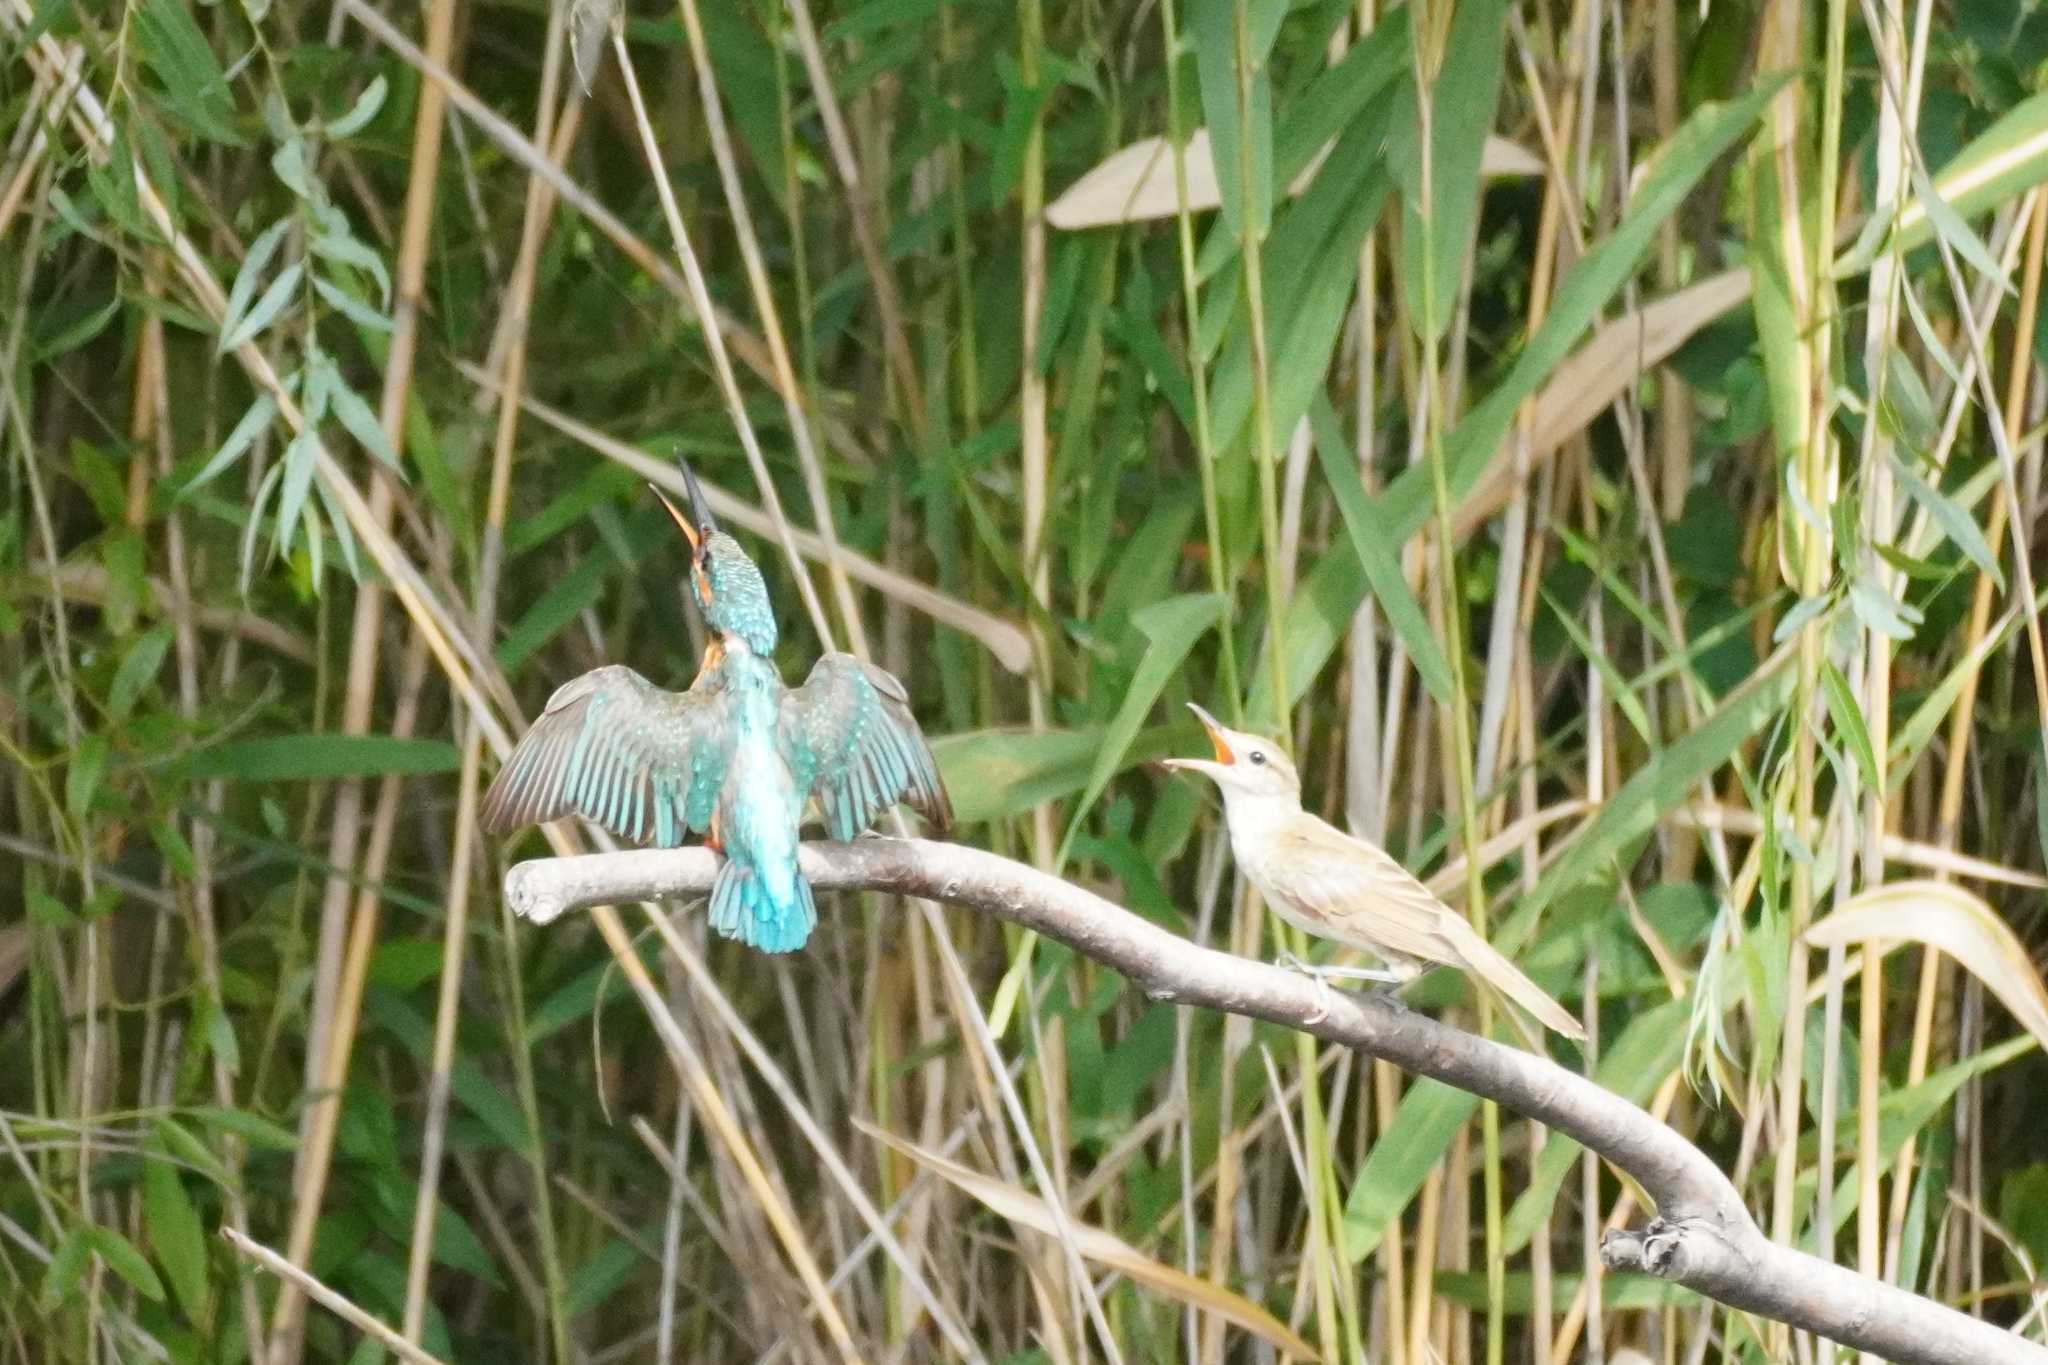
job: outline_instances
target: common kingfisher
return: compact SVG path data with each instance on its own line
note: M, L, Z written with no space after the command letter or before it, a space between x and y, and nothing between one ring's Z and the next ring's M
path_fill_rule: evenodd
M902 800L940 829L951 822L951 803L899 679L845 652L823 653L800 689L787 689L773 661L778 630L765 580L734 537L719 529L686 462L691 517L654 489L688 542L693 593L711 635L699 673L686 692L667 692L624 665L602 666L561 686L501 768L480 807L483 827L496 834L578 813L634 844L675 848L692 832L725 857L709 897L710 924L720 933L772 954L802 948L816 922L813 893L798 869L799 827L808 802L815 798L830 838L851 841L886 807Z

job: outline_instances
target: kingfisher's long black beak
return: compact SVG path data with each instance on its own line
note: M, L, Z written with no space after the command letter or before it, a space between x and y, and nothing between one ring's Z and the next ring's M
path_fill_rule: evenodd
M678 457L678 464L681 469L690 497L691 511L701 535L707 535L719 529L695 474L687 462Z
M659 486L650 482L650 486L678 526L691 548L693 556L700 553L705 539L718 528L698 481L688 464L679 457L678 462L690 497L691 515L687 516L672 502Z

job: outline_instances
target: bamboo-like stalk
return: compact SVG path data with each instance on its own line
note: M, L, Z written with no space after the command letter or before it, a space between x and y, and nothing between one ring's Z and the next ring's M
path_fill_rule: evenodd
M1881 1209L1878 1105L1884 1031L1884 975L1866 952L1859 1013L1857 1266L1865 1275L1880 1275L1883 1217ZM1865 884L1878 885L1884 878L1883 840L1889 804L1886 779L1890 729L1890 641L1874 630L1868 634L1864 684L1865 714L1877 763L1875 789L1864 795L1862 873ZM1899 295L1905 276L1897 252L1887 252L1872 263L1865 348L1867 383L1874 399L1882 390L1897 341ZM1880 99L1874 211L1896 213L1907 188L1904 143L1917 135L1917 108L1886 98ZM1862 463L1873 490L1867 530L1873 541L1890 533L1892 482L1887 460L1892 446L1879 424L1869 424ZM1895 65L1905 58L1905 34L1899 5L1887 4L1883 22L1873 27L1873 40ZM1880 579L1900 589L1902 575L1884 574ZM1831 975L1837 958L1830 952Z
M418 1343L425 1325L426 1293L439 1210L439 1191L468 936L468 912L480 831L476 820L483 742L479 727L464 726L455 821L455 841L450 865L418 1187L409 1244L401 1329L406 1339ZM487 649L494 633L497 584L509 498L510 470L526 356L526 330L545 215L535 212L546 192L539 178L528 178L527 217L504 308L517 320L509 338L493 453L478 589L473 605L478 650ZM555 1360L567 1365L570 1353L562 1280L544 1189L540 1201L539 1249L548 1287L545 1309ZM564 43L565 14L553 10L548 21L534 131L535 145L551 145ZM544 1154L535 1152L535 1177L544 1168Z
M755 479L757 488L777 532L801 598L822 644L829 649L833 640L824 610L802 561L740 393L698 257L682 219L667 176L622 32L614 31L613 48L622 73L651 178L658 194L688 290L690 302L700 322L721 392Z
M842 627L855 655L868 657L867 640L840 551L829 494L817 450L812 439L812 424L785 340L779 311L770 289L765 263L742 186L695 0L677 0L706 118L706 127L774 375L789 424L790 434L811 500L814 519L826 549L825 566L838 608ZM773 504L774 493L764 486L764 496ZM802 570L793 562L792 570L802 576Z
M1417 417L1427 445L1437 532L1437 606L1450 672L1450 694L1443 740L1450 753L1456 811L1468 860L1477 866L1482 849L1469 688L1467 684L1462 599L1459 591L1443 430L1443 391L1438 362L1438 338L1430 321L1438 315L1436 267L1427 262L1421 272L1420 393ZM1488 1365L1500 1365L1505 1347L1505 1265L1501 1253L1503 1200L1498 1106L1481 1104L1483 1208L1488 1296L1486 1351ZM1425 45L1427 24L1419 21L1412 30L1417 113L1417 146L1420 152L1416 209L1425 242L1433 236L1434 181L1431 152L1434 124L1431 91L1437 67ZM1465 911L1482 937L1487 933L1488 917L1483 879L1468 882ZM1490 1027L1492 1009L1483 991L1478 997L1478 1029L1484 1034Z
M357 867L364 782L350 778L337 794L328 854L332 872L323 891L314 993L307 1035L307 1089L313 1097L300 1116L301 1149L293 1174L294 1214L284 1253L293 1264L304 1266L310 1255L329 1173L327 1162L353 1046L354 1008L360 997L378 917L378 899L369 893L358 899L355 919L347 915L353 888L344 870ZM414 119L410 180L394 282L393 327L387 352L379 420L392 450L403 450L429 238L435 211L444 98L438 86L423 86ZM359 587L354 610L341 728L347 736L368 732L383 633L385 590L368 581ZM282 1283L271 1320L272 1351L281 1365L296 1365L301 1353L304 1303L294 1280ZM425 51L444 67L450 59L454 29L454 0L435 0L427 13ZM372 467L368 515L381 530L390 526L394 501L390 476ZM400 784L388 779L381 787L377 825L394 820ZM364 882L374 887L384 871L363 861ZM364 950L344 958L343 945L352 932Z

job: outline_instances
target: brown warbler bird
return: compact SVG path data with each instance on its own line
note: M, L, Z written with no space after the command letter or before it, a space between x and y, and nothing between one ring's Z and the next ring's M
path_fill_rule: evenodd
M1215 759L1167 759L1164 766L1205 773L1221 788L1233 854L1243 873L1278 915L1309 934L1371 953L1386 965L1381 969L1294 966L1317 978L1343 977L1403 986L1436 965L1455 966L1485 988L1516 1003L1547 1027L1577 1041L1586 1038L1580 1023L1400 864L1376 846L1341 831L1301 808L1299 775L1289 759L1271 741L1224 727L1201 708L1189 703L1212 739Z

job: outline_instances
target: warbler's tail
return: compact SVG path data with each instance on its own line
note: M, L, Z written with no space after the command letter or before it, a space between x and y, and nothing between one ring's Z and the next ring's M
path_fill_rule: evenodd
M1584 1041L1587 1036L1579 1020L1547 994L1511 961L1488 943L1462 919L1446 914L1446 922L1462 927L1466 932L1456 935L1455 942L1463 967L1493 989L1519 1005L1547 1027L1573 1040Z
M817 921L812 890L793 865L773 872L728 856L713 885L709 905L710 924L717 932L771 954L792 951L803 947Z

